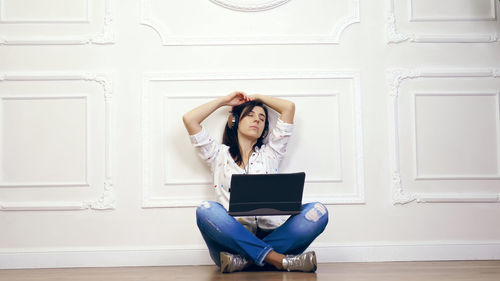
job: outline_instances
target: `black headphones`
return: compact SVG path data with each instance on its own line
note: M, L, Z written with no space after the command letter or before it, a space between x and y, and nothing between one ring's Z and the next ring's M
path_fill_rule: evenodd
M239 120L241 112L240 114L236 114L230 113L228 117L228 121L227 123L228 127L236 132L237 132L238 125L240 120ZM267 117L266 116L265 126L261 137L263 138L267 137L269 124Z

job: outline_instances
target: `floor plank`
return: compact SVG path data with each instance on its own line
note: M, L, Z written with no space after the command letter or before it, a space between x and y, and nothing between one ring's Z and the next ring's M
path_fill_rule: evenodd
M397 262L375 263L338 263L320 264L316 273L261 271L243 272L228 274L221 274L216 266L183 266L161 267L128 267L106 268L79 268L57 269L28 269L0 270L0 281L51 281L58 280L81 281L85 280L106 281L134 281L197 280L236 280L240 281L253 280L288 281L299 280L310 281L314 280L325 281L402 281L429 281L433 280L446 281L500 281L500 261L440 261L438 262Z

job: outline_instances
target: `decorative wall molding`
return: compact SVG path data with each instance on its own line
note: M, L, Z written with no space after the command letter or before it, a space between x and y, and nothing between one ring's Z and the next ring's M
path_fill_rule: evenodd
M399 43L407 41L407 42L420 43L490 43L499 41L499 36L498 32L490 33L465 34L461 33L453 34L427 34L399 32L397 25L397 17L395 13L395 8L394 4L395 0L387 0L389 8L386 19L386 39L388 43ZM450 21L450 19L444 18L425 19L426 22L435 21L437 22L442 21ZM462 21L479 21L479 19L469 18L459 19ZM496 20L496 10L494 10L495 16ZM494 8L497 6L493 3ZM412 13L410 10L410 16ZM491 19L487 20L491 22Z
M463 93L451 92L413 93L412 106L414 123L413 124L413 131L415 136L415 140L413 150L415 162L414 164L415 168L415 181L434 180L500 180L500 146L498 143L496 148L497 154L497 170L495 174L487 175L475 175L471 174L463 175L429 175L421 174L418 168L419 167L418 148L417 144L419 139L418 135L416 122L417 118L416 98L420 96L433 96L458 97L469 96L473 97L484 96L489 96L496 97L496 103L498 105L495 118L496 128L496 136L499 141L500 139L500 92L482 92L478 91L473 93L461 92Z
M4 4L6 0L0 0L0 23L90 23L91 19L91 15L89 7L90 6L89 1L91 0L84 0L85 6L85 16L82 18L77 18L71 19L69 18L53 20L50 20L35 18L19 20L13 19L6 19L5 14L5 6Z
M149 84L155 81L206 81L229 80L261 80L290 79L347 79L351 81L353 97L353 120L356 125L353 132L356 150L354 155L356 179L355 192L351 194L341 194L334 196L322 196L319 198L304 198L310 201L320 201L326 204L364 204L364 174L363 151L362 120L360 77L358 72L350 71L326 72L320 71L298 72L275 72L213 73L168 73L146 74L143 82L142 99L142 125L143 193L143 208L170 207L194 207L199 205L204 200L155 196L151 194L152 186L152 133L152 111L151 106ZM170 185L198 185L205 184L205 182L192 181L188 182L174 182L166 181ZM307 182L337 182L343 179L313 179Z
M90 156L88 147L89 143L89 109L87 105L88 100L88 96L79 94L75 95L42 95L38 96L34 95L4 95L0 94L0 103L4 100L36 100L59 99L84 99L86 104L86 133L87 137L86 144L86 159L85 157L86 165L85 177L84 181L79 182L75 181L69 182L7 182L0 180L0 188L25 187L88 187L90 186L88 178ZM2 155L2 151L0 149L0 155ZM2 135L1 131L0 135ZM1 111L1 104L0 109Z
M0 202L0 211L34 210L38 211L43 210L73 210L94 209L99 210L110 209L114 209L116 205L115 194L112 179L112 165L111 167L112 151L111 146L113 142L113 122L112 91L112 84L107 74L83 73L62 74L58 73L9 73L5 74L0 74L0 83L22 81L87 81L100 84L103 89L103 93L105 108L105 151L104 155L105 169L104 173L105 179L103 183L103 190L98 199L79 202L42 202L38 201L14 202Z
M396 68L387 70L387 74L389 89L389 94L391 98L389 109L389 116L391 133L390 137L391 153L392 189L393 204L406 204L414 201L418 203L433 203L456 202L480 202L484 203L495 202L500 203L500 193L496 194L458 193L434 193L430 194L415 192L410 192L404 189L401 178L400 157L399 110L399 104L400 86L405 80L425 78L498 78L500 73L499 69L409 69Z
M0 269L47 268L105 267L144 266L174 266L197 265L214 265L205 245L170 246L143 248L88 248L70 249L64 248L34 249L12 249L0 251ZM352 243L348 244L314 243L307 249L314 250L318 255L318 263L345 262L377 262L400 261L438 261L461 260L500 260L500 241L458 241L453 243L442 241L420 242L416 241L403 243Z
M159 36L163 45L218 45L258 45L273 44L277 45L286 44L339 44L341 35L349 25L360 22L360 11L359 0L344 0L349 2L350 8L350 14L338 20L330 33L325 35L296 36L290 35L266 36L243 36L239 37L233 36L209 37L193 36L185 36L175 35L169 28L153 15L153 11L151 3L152 0L141 0L141 24L148 26L155 30Z
M96 44L111 44L115 42L114 12L112 4L114 0L104 0L105 6L104 13L103 26L98 34L79 35L69 36L51 36L37 35L25 37L7 37L0 35L0 46L3 45L73 45ZM29 24L38 23L41 21L23 20L15 21L15 24ZM55 24L70 23L74 24L74 22L65 20L66 21L60 21L54 22ZM54 23L47 21L43 21L43 23ZM8 22L0 22L0 24L10 23ZM89 12L89 18L90 16L90 10Z
M291 0L255 0L251 1L239 0L209 0L212 2L223 7L234 10L248 12L255 12L273 9L286 3Z
M496 5L495 0L489 0L490 4L491 12L488 16L484 17L473 17L475 16L469 17L416 17L414 12L415 0L409 0L409 22L416 22L435 21L439 22L440 21L494 21L497 19L496 14Z

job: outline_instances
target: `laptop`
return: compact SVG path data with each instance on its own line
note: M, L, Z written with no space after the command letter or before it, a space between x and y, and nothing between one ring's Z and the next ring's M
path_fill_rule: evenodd
M298 173L264 174L233 174L231 180L229 211L229 215L234 216L250 216L273 215L292 215L300 213L302 205L302 199L305 176L303 171Z

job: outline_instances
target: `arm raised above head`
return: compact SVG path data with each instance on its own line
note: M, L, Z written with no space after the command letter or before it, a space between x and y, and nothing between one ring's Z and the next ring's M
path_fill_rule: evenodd
M294 117L295 111L295 104L291 101L285 99L269 96L257 94L248 96L250 100L259 100L276 111L280 114L280 119L286 123L293 124Z
M236 91L226 96L220 97L199 106L191 110L183 115L183 121L186 128L189 134L192 135L199 133L202 130L201 123L204 120L217 109L223 106L236 106L245 102L249 100L248 96L245 93Z

